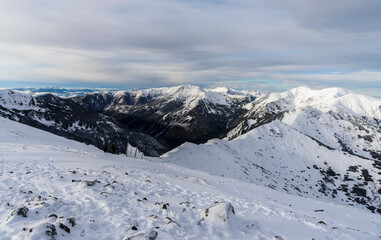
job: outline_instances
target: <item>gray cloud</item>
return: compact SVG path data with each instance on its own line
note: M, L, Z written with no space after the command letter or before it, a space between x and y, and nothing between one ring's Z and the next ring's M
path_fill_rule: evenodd
M329 29L358 33L372 31L380 31L381 23L381 2L377 0L364 0L360 1L356 0L338 0L334 1L328 0L309 0L305 1L301 0L290 0L284 1L268 0L275 7L285 12L299 24L303 26L324 30Z
M69 82L82 83L87 86L91 85L135 87L154 87L188 83L210 86L222 84L242 88L284 89L298 85L361 87L368 82L371 87L381 88L378 78L381 70L381 20L379 15L380 5L377 1L341 1L329 2L325 0L299 1L295 0L281 1L248 0L202 1L169 0L157 1L117 0L51 1L45 0L33 1L21 0L4 3L0 9L0 83L13 81L65 83Z

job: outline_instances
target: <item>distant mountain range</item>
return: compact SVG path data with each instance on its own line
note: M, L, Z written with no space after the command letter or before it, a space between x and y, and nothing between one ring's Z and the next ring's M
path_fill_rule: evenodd
M0 115L68 138L94 145L101 148L105 143L109 146L115 143L118 152L124 152L127 141L149 156L159 156L166 152L161 161L168 161L191 168L258 184L304 197L326 199L337 203L354 205L381 214L381 100L356 94L344 89L334 88L319 90L312 90L306 87L300 87L281 93L266 93L251 91L238 91L226 88L204 89L190 85L172 87L141 90L113 91L101 91L77 90L76 96L65 97L49 94L41 94L37 89L25 93L12 90L0 90ZM60 89L55 94L72 92L76 91Z

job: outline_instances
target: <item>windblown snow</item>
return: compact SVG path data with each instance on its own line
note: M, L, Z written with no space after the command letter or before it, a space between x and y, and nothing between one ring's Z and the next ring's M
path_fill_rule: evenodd
M234 176L224 177L180 166L176 158L163 164L160 159L142 160L104 153L96 148L56 136L0 117L0 239L313 239L378 239L381 235L381 216L361 209L299 197L280 192L245 181L236 180ZM296 133L283 128L281 123L276 123L272 136L278 138ZM199 156L196 152L189 152L187 158L201 164ZM253 142L251 135L245 135L237 141L247 140L248 144ZM212 162L214 167L223 169L224 165L219 162ZM214 143L210 142L202 151L207 151ZM340 168L347 163L338 162L335 167ZM339 157L340 153L332 153L332 157ZM319 166L322 160L314 159ZM260 131L271 131L269 127ZM272 161L265 164L272 167ZM221 142L221 146L229 148Z

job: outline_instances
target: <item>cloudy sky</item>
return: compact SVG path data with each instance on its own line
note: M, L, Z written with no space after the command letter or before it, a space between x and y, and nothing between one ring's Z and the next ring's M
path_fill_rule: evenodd
M40 0L0 0L0 87L55 86L141 88L187 84L195 84L203 87L224 86L240 89L259 89L271 91L280 91L303 85L315 88L337 86L381 98L381 0L375 0L191 0L66 0L62 1Z

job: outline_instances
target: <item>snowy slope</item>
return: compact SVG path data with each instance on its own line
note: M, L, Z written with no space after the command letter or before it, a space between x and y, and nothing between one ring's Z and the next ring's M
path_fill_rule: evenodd
M154 159L150 162L103 153L96 148L71 141L0 117L0 239L190 239L377 239L381 234L381 216L355 208L336 205L289 195L249 183L207 174L168 163L154 163L160 159ZM214 207L216 201L221 202Z
M35 106L35 101L30 95L24 94L20 92L9 90L4 90L0 89L0 107L13 109L20 110L28 110L33 109L38 110L39 108Z
M165 161L189 168L207 172L218 176L227 177L266 186L276 190L310 198L321 199L325 201L355 206L381 214L381 163L371 160L367 160L336 150L330 149L284 123L277 120L257 128L231 141L221 140L212 140L204 145L198 145L187 143L161 157Z
M332 148L344 151L365 158L381 160L381 100L365 96L355 94L347 90L338 88L332 88L320 90L312 90L306 87L300 87L281 93L272 93L261 97L245 106L250 110L240 117L241 121L236 127L227 134L227 139L232 139L250 130L262 125L273 121L277 119L306 135Z

